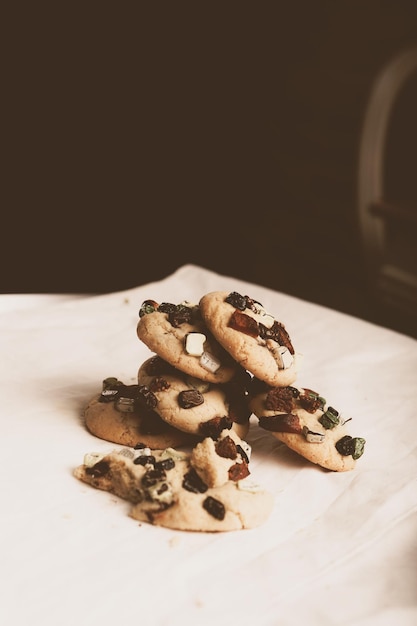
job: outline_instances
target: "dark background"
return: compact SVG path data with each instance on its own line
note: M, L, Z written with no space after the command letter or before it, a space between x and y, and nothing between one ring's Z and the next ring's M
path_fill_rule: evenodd
M185 263L192 263L329 306L416 336L415 317L383 310L366 282L357 210L358 150L365 108L375 76L394 55L417 40L417 3L413 1L310 1L290 3L153 3L136 5L95 3L22 4L3 21L7 36L2 98L6 108L3 119L4 174L0 293L69 292L102 293L121 290L163 278Z

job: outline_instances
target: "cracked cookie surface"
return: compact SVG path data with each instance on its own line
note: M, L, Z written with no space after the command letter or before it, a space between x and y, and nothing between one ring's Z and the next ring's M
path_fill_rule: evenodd
M73 476L95 488L110 492L132 503L130 516L137 520L177 530L215 532L238 530L257 527L267 520L273 508L273 497L269 492L260 488L247 473L232 475L222 473L223 478L214 486L209 486L201 476L203 461L200 455L198 468L194 466L192 456L188 453L169 448L151 451L124 449L101 455L87 454L83 464L75 468ZM224 461L223 457L213 454L206 457L206 465ZM232 465L243 465L244 461L235 459L230 461ZM234 442L239 445L238 437ZM224 437L230 437L227 431ZM223 433L217 440L223 439Z

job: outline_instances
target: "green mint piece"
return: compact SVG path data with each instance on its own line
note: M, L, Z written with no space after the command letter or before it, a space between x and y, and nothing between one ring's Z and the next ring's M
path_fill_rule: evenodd
M352 455L353 459L357 459L361 457L364 452L364 447L366 442L365 438L355 437L352 442L352 448L353 446Z
M143 304L140 309L139 316L142 317L147 314L154 312L156 309L153 305L147 304Z
M331 408L330 406L326 411L318 420L322 425L326 429L332 429L339 424L339 416L338 412Z

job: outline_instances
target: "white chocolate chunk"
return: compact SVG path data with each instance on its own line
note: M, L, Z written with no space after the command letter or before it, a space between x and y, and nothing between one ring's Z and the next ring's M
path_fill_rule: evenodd
M204 351L204 342L206 341L206 337L203 333L194 332L188 333L185 339L185 349L188 354L192 356L201 356Z
M256 320L261 323L268 328L272 327L275 321L275 318L265 310L263 306L258 303L253 303L253 307L251 309L253 313L255 313Z
M200 365L209 371L213 373L215 373L219 368L221 364L214 356L209 353L205 351L201 356L200 361Z
M267 313L263 315L261 319L261 323L268 328L271 328L275 322L275 318Z
M84 455L84 459L83 461L85 466L91 468L105 456L105 454L94 452L90 452L92 453L87 453Z
M280 353L283 365L283 369L285 369L289 368L292 364L294 360L294 359L287 347L283 346L281 346L279 351Z
M277 363L279 369L285 369L289 368L292 364L294 359L287 347L281 346L277 344L273 346L270 340L266 342L269 348Z
M132 458L135 459L144 456L148 456L152 455L152 450L148 447L144 447L142 448L138 448L133 450L132 453Z
M104 398L109 398L116 397L118 393L118 390L116 389L103 389L101 393L101 396Z
M323 432L311 431L307 426L303 426L303 433L306 439L309 443L321 443L324 441L325 437L325 432Z

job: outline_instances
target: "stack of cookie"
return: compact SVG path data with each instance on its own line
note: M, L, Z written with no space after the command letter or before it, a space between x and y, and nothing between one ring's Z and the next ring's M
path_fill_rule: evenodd
M162 498L138 488L133 476L146 470L137 468L137 453L107 458L105 467L112 468L113 479L109 481L109 472L87 463L78 468L77 477L97 487L107 489L126 497L127 485L135 484L133 516L171 527L199 530L221 530L259 525L271 512L270 494L250 487L248 481L250 448L245 442L253 414L261 428L313 463L334 471L351 470L363 452L365 440L346 433L346 421L318 392L295 386L299 359L285 326L266 310L260 302L236 292L215 291L205 294L197 305L186 302L175 304L145 300L140 307L137 335L153 354L139 366L137 385L126 385L114 378L105 379L102 391L86 406L85 417L87 429L101 438L136 449L157 450L155 463L161 463L168 450L185 446L191 449L171 473L172 482L158 479L155 484L164 485ZM259 515L254 517L241 512L253 498L257 498ZM188 489L186 476L190 473L204 486L202 491ZM208 498L215 501L214 509L208 511L204 504ZM127 475L126 481L120 479L121 474ZM198 492L199 498L189 495Z
M153 354L139 366L136 385L126 385L115 378L108 378L103 381L102 391L91 400L85 410L85 423L90 432L99 437L123 445L134 446L139 440L153 449L158 448L193 445L206 436L216 437L223 429L233 429L243 440L248 433L251 413L248 403L248 391L251 380L251 374L235 360L212 335L203 319L198 305L161 303L147 300L140 307L137 334Z

